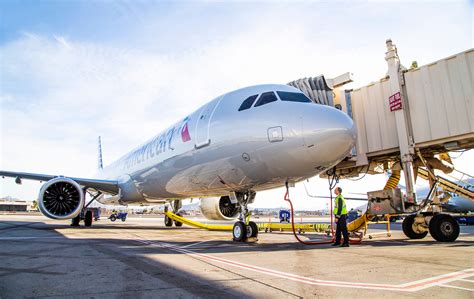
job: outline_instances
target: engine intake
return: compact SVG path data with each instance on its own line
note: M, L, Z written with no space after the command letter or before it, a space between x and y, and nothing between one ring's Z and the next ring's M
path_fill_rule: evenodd
M240 206L236 203L232 203L229 196L223 196L221 197L205 198L201 199L200 204L200 208L202 213L207 219L214 220L232 220L236 218L240 210Z
M38 202L38 206L41 212L46 216L53 219L71 219L78 216L84 206L85 199L83 190L79 184L70 178L59 177L51 180L45 183L40 190Z

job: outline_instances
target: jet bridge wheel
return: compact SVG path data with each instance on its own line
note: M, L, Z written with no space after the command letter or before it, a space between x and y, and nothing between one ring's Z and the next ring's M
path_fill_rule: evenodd
M166 215L165 214L164 221L166 227L171 227L173 223L173 220Z
M84 221L84 225L87 227L93 226L92 225L93 216L92 211L88 210L90 211L86 211Z
M455 241L458 237L460 232L459 224L453 217L447 214L438 214L433 216L429 223L429 231L432 237L436 240L440 242L451 242Z
M232 232L233 234L233 240L237 242L244 242L247 238L247 229L245 223L241 221L239 221L234 224Z
M422 233L415 232L413 229L413 225L415 218L416 215L411 215L409 216L408 216L403 220L402 227L404 233L408 238L413 239L422 239L427 235L428 231L426 231Z

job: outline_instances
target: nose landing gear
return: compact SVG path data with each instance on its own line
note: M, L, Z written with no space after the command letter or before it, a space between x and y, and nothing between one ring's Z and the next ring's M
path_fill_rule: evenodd
M247 205L250 203L253 203L256 193L253 191L246 192L236 192L235 195L240 207L239 221L234 224L232 232L233 234L233 240L237 242L244 242L251 238L257 238L258 234L258 227L256 223L252 221L249 221L250 215Z
M252 238L257 238L258 234L258 227L256 223L252 221L249 221L247 226L243 221L239 221L234 224L233 231L233 240L237 242L244 242L249 239Z

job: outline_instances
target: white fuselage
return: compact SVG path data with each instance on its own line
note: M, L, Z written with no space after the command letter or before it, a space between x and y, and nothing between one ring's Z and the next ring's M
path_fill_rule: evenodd
M314 176L332 167L345 158L354 145L356 137L354 123L346 114L334 108L309 102L282 101L277 91L302 94L298 89L285 85L261 85L241 89L223 95L211 101L101 171L99 177L105 179L118 179L121 191L118 196L119 202L161 202L172 199L226 195L236 192L252 190L258 191L282 186L286 181L295 182ZM257 95L254 105L266 92L273 92L277 100L266 104L239 111L241 104L250 96Z

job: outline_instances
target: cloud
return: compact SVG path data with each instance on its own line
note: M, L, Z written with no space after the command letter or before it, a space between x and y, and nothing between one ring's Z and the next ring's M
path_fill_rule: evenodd
M106 165L220 94L240 87L262 83L284 83L303 77L325 74L329 77L348 71L354 72L359 86L380 78L387 71L384 56L386 38L393 37L403 58L418 59L419 63L429 62L465 49L471 29L462 27L470 21L462 20L464 4L429 6L419 4L410 6L410 14L391 10L400 3L382 5L359 3L353 4L303 3L295 4L289 3L227 6L214 3L176 6L165 15L142 5L117 7L124 16L122 25L111 22L97 29L102 32L109 28L110 39L94 40L63 33L59 26L55 32L41 33L29 28L16 38L0 45L1 63L1 142L0 169L4 169L79 176L92 176L96 166L96 137L103 135L104 161ZM20 188L9 183L1 182L0 195L16 194ZM35 197L38 189L28 188L24 196ZM439 21L426 26L419 25L435 17ZM460 16L456 23L442 22ZM306 198L299 188L298 196Z

